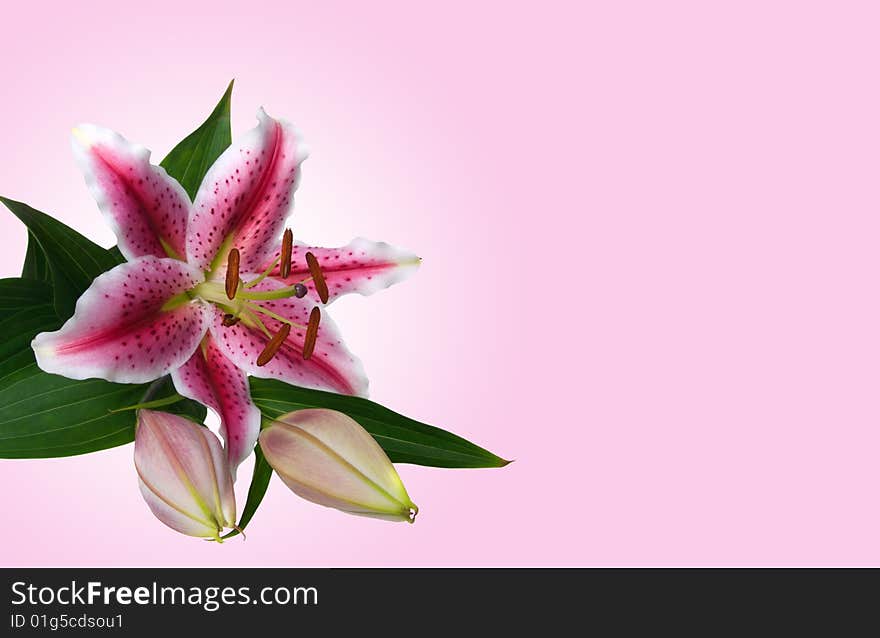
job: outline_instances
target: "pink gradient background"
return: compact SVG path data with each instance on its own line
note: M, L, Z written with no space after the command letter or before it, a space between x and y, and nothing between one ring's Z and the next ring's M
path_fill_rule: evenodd
M0 528L0 565L765 565L880 564L880 462L880 305L877 294L880 229L880 102L876 3L753 2L477 3L263 3L247 10L242 3L80 3L68 9L34 3L7 8L0 57L4 94L0 111L0 191L53 214L106 246L113 243L69 153L69 129L83 119L109 126L153 149L157 160L204 117L231 77L237 78L233 107L234 134L252 127L257 106L296 122L312 149L298 196L294 232L305 240L336 246L359 234L414 249L425 261L413 280L370 298L346 298L332 313L370 373L373 398L405 413L445 427L518 461L503 470L444 470L401 465L401 474L423 513L414 527L353 518L300 501L275 479L245 541L218 546L178 536L154 520L139 497L129 446L81 458L0 462L4 523ZM1 214L0 275L16 275L25 249L25 231L9 214Z

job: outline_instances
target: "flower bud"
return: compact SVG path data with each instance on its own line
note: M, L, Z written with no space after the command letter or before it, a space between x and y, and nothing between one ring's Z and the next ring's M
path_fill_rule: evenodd
M187 535L218 540L224 528L234 526L236 512L232 478L223 449L217 437L208 429L180 416L143 409L138 412L134 458L142 495L155 516L172 529Z
M413 522L419 509L411 501L402 482L389 458L368 432L350 417L340 412L324 409L304 409L281 416L260 434L260 446L268 462L292 491L309 501L353 514L388 520Z

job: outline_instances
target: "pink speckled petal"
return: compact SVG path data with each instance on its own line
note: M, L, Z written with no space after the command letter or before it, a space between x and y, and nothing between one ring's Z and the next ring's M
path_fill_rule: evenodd
M118 266L99 276L79 299L73 316L58 331L41 333L31 342L39 367L45 371L75 379L99 378L122 383L144 383L158 378L187 361L205 334L208 325L207 310L201 302L186 302L166 311L161 308L169 299L190 289L201 281L201 274L183 262L168 258L145 256Z
M350 353L342 341L337 328L325 311L322 316L314 352L309 360L302 359L305 330L294 327L281 349L267 365L258 368L256 361L268 341L268 337L258 328L247 325L246 319L230 327L221 325L223 314L218 311L213 317L210 327L211 334L224 354L246 373L263 378L275 378L297 386L333 391L339 393L366 396L368 383L359 360ZM298 299L294 298L258 302L264 307L276 314L303 325L307 324L309 315L316 302L308 297ZM284 286L278 281L268 277L252 290L274 290ZM260 317L268 329L274 333L281 327L281 322L266 316ZM255 275L242 275L246 281Z
M220 249L238 248L241 254L241 270L254 271L280 243L279 237L293 204L293 193L299 180L300 164L307 156L304 148L292 126L270 117L261 109L258 115L259 125L247 133L240 142L229 147L210 168L197 193L190 213L186 243L188 262L205 270L224 264L226 255Z
M247 376L230 361L218 348L211 337L207 336L202 344L184 365L172 372L172 378L179 393L209 407L217 413L221 420L220 432L226 443L226 451L233 478L240 463L249 456L255 446L260 429L260 411L251 401Z
M73 150L92 194L116 235L120 251L129 260L146 255L184 259L187 220L190 203L187 194L177 181L168 176L164 169L150 164L150 152L144 147L132 144L113 131L84 123L73 130Z
M290 275L283 280L288 286L311 276L305 258L306 252L312 252L318 261L328 286L330 303L341 296L350 293L369 295L402 281L418 269L421 261L419 257L383 242L375 242L362 238L356 238L346 246L338 248L313 247L301 242L295 242L292 253ZM309 281L307 285L310 294L315 300L319 298L313 284ZM261 271L265 269L280 254L280 249L274 252ZM281 274L277 265L271 274L277 277Z

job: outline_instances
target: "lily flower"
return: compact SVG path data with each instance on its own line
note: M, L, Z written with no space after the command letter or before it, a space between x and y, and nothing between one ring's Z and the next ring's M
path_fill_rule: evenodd
M419 265L419 258L385 244L359 239L342 248L316 248L293 242L290 230L284 231L306 152L294 127L259 110L257 126L222 153L208 171L192 203L182 187L160 167L151 164L149 151L106 129L84 124L74 130L73 149L93 196L116 235L120 251L128 261L99 276L77 302L74 315L57 331L38 334L31 345L42 370L75 379L99 378L122 383L145 383L171 373L178 392L213 409L219 415L232 473L251 452L259 435L260 413L251 400L246 375L276 379L299 386L365 396L368 384L359 360L345 347L337 327L319 308L346 293L370 294L402 279Z
M151 410L139 410L135 438L134 458L142 495L156 517L171 528L184 534L220 541L220 535L225 528L235 527L236 507L231 473L219 441L210 430L180 416Z

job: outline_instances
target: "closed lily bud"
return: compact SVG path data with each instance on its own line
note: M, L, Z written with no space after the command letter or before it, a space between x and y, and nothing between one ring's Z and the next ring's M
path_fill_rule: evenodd
M418 511L417 506L412 503L402 482L389 458L368 432L349 416L340 412L324 409L306 409L282 415L260 434L260 446L268 462L292 491L309 501L353 514L388 520L413 522Z
M217 437L208 429L180 416L162 412L142 409L138 413L134 458L142 495L155 516L169 527L186 535L220 540L220 534L226 527L234 527L236 511L232 479L225 454Z

